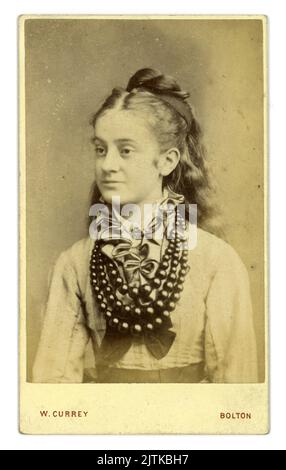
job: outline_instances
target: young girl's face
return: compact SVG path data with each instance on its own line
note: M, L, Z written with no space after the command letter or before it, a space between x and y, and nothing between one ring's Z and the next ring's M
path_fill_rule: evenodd
M159 144L154 134L146 122L146 118L134 112L125 110L109 110L97 120L95 127L95 174L98 187L105 201L110 204L113 196L119 196L121 204L151 202L161 197L162 193L162 177L158 163L160 152Z

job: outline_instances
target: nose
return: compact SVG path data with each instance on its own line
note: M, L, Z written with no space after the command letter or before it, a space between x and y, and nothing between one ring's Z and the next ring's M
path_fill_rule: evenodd
M102 161L102 166L101 164L102 171L107 172L114 171L118 171L120 166L119 159L119 154L117 149L115 148L109 148L103 160Z

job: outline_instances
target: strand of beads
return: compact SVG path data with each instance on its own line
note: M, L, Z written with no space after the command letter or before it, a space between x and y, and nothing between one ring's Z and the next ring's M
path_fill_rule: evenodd
M169 328L171 324L170 316L180 298L180 293L182 292L185 278L188 270L188 250L180 250L181 242L184 241L184 237L179 237L178 230L174 230L170 235L172 237L162 259L162 265L165 267L168 263L169 268L168 272L164 272L158 267L158 277L166 279L163 283L162 288L158 290L157 297L155 303L155 309L157 313L155 320L156 324L166 328ZM177 213L177 225L181 224L183 221Z
M182 291L185 278L188 268L188 250L181 250L180 246L182 239L175 228L172 233L167 247L154 277L150 284L145 284L140 287L131 287L126 284L120 274L115 263L106 256L101 253L100 244L95 242L91 258L90 266L91 284L100 310L105 316L109 327L123 334L130 332L133 336L140 336L163 328L167 329L172 326L170 316L176 305ZM129 303L124 303L119 298L118 293L127 297ZM177 212L176 224L179 225L183 221ZM152 291L156 293L154 301L151 295Z

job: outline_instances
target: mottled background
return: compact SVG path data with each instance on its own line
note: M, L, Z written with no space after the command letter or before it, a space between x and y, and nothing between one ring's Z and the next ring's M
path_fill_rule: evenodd
M263 129L263 43L262 20L176 19L94 19L30 19L25 22L26 76L27 251L27 318L28 374L29 378L39 337L44 304L47 294L47 278L49 269L61 251L86 235L86 219L88 211L89 192L93 179L93 153L90 140L92 134L89 119L103 98L117 85L125 86L130 76L141 67L153 67L176 77L183 88L190 91L193 104L204 131L206 145L219 190L217 197L224 218L226 238L238 252L249 271L253 301L258 348L260 380L264 381L264 291L263 200L264 196Z

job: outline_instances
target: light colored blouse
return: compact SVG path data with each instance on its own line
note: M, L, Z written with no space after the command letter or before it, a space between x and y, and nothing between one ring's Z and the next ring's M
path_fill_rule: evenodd
M188 252L190 269L187 275L181 297L171 315L173 325L172 330L176 332L176 337L167 355L158 360L149 352L144 343L134 343L123 357L111 366L130 369L155 370L197 364L203 361L205 365L205 381L224 383L246 383L257 382L257 367L256 346L248 273L236 251L225 241L201 229L197 229L197 246ZM96 306L89 279L89 263L94 241L89 237L79 241L60 255L53 269L41 337L33 369L33 381L44 383L79 383L83 381L85 350L90 338L92 342L96 360L96 354L105 333L105 319Z

